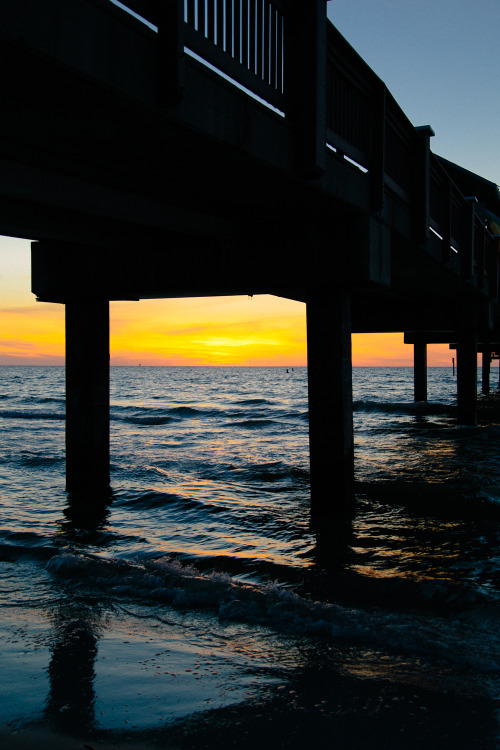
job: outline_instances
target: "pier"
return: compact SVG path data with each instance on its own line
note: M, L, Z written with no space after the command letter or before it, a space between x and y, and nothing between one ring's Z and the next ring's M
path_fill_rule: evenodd
M500 350L498 263L499 239L491 229L491 217L500 216L500 199L495 185L431 152L432 127L412 125L384 84L327 19L327 0L168 0L123 0L120 7L107 0L18 0L0 9L0 51L4 116L0 123L0 234L32 239L32 292L41 300L66 305L67 449L67 490L101 488L109 484L109 301L220 295L272 294L306 303L307 321L312 512L317 517L348 512L354 495L350 333L403 331L415 354L415 400L427 400L426 355L428 343L455 345L458 366L457 417L462 424L476 425L477 351L483 352L483 392L489 388L489 362Z

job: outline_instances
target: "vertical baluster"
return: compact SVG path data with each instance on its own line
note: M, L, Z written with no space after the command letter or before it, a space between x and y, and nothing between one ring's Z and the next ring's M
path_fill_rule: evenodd
M233 55L233 0L226 0L226 9L225 40L225 47L226 51L229 55Z
M198 4L198 31L206 37L206 0L197 0Z
M270 6L269 29L270 42L269 49L269 83L275 90L277 86L276 76L277 60L276 38L277 34L277 11L271 3Z
M249 27L249 7L248 0L241 0L241 56L242 64L245 68L249 68L249 43L248 39Z
M284 48L284 18L279 10L277 12L277 23L276 46L276 80L277 82L276 87L279 93L283 93L285 84L283 78L285 49Z
M195 0L187 0L187 16L186 21L190 26L195 27Z
M256 7L256 74L263 79L263 5L264 0L257 0Z
M214 17L216 0L207 0L207 37L211 42L215 43L215 19Z
M239 64L242 60L241 55L241 0L234 0L234 7L233 11L234 19L234 57Z

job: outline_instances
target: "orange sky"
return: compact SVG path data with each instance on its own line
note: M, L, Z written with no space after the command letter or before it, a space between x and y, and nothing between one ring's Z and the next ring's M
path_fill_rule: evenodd
M198 365L265 365L298 366L306 364L305 304L264 295L252 297L224 297L111 303L111 364ZM0 338L0 364L64 364L64 309L62 305L37 303L30 291L30 260L29 241L0 237L0 304L3 323ZM403 344L403 333L353 335L353 366L412 365L412 347ZM429 347L428 364L450 366L453 354L446 345Z

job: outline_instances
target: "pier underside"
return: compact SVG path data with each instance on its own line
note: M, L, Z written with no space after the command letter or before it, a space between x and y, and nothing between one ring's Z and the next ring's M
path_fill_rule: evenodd
M402 274L399 287L366 281L367 273L354 271L368 253L368 265L380 246L351 246L347 240L354 235L338 229L335 248L328 270L329 283L322 282L321 260L328 256L325 244L334 242L311 225L307 231L302 223L301 243L274 251L272 262L266 260L278 237L265 233L253 238L254 246L245 252L228 244L201 251L199 241L188 242L154 248L111 248L43 240L32 244L32 288L39 299L66 305L67 435L67 490L101 489L109 484L109 300L265 293L292 298L305 302L307 315L311 499L312 521L320 523L324 517L347 517L353 508L354 472L351 352L351 332L427 329L427 333L407 333L406 341L415 345L416 400L426 400L426 345L436 339L458 342L458 420L465 424L476 424L476 354L478 342L488 336L484 327L492 313L488 302L478 304L472 289L468 306L455 309L450 302L453 286L447 277L450 299L430 301L425 306L415 283L405 290ZM441 321L447 331L428 333L435 321ZM471 314L464 316L464 310L474 310L476 327L470 327ZM337 257L349 258L334 272ZM435 270L436 280L443 270Z
M493 185L438 158L430 151L431 127L414 128L382 82L326 19L326 1L261 3L260 28L238 11L223 17L224 3L203 2L195 15L192 3L129 0L128 5L153 24L153 29L107 0L45 0L43 14L37 1L21 0L1 8L0 61L3 113L0 123L0 233L37 240L32 245L32 290L39 299L66 305L67 423L67 488L103 486L109 482L109 300L271 294L305 302L307 311L312 503L313 515L348 514L352 499L353 456L350 333L355 332L448 332L458 348L460 420L474 425L476 346L499 340L498 279L498 241L487 231L486 207L500 216L500 200ZM418 399L425 399L425 340L417 343ZM333 470L339 490L334 496L328 479ZM198 20L211 7L206 26Z

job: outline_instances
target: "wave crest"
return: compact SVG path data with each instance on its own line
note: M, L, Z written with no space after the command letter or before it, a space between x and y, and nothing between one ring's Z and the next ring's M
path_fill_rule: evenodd
M465 664L483 672L500 672L500 635L491 627L485 639L484 627L479 633L477 625L458 618L452 621L429 615L418 616L375 610L367 611L309 599L276 583L260 587L234 580L227 574L214 572L203 575L193 567L167 557L143 562L99 558L89 555L65 553L52 558L46 566L51 573L68 579L73 587L83 585L101 589L109 596L151 600L180 609L206 609L223 620L242 622L283 633L304 636L316 636L361 643L405 653L419 653Z

